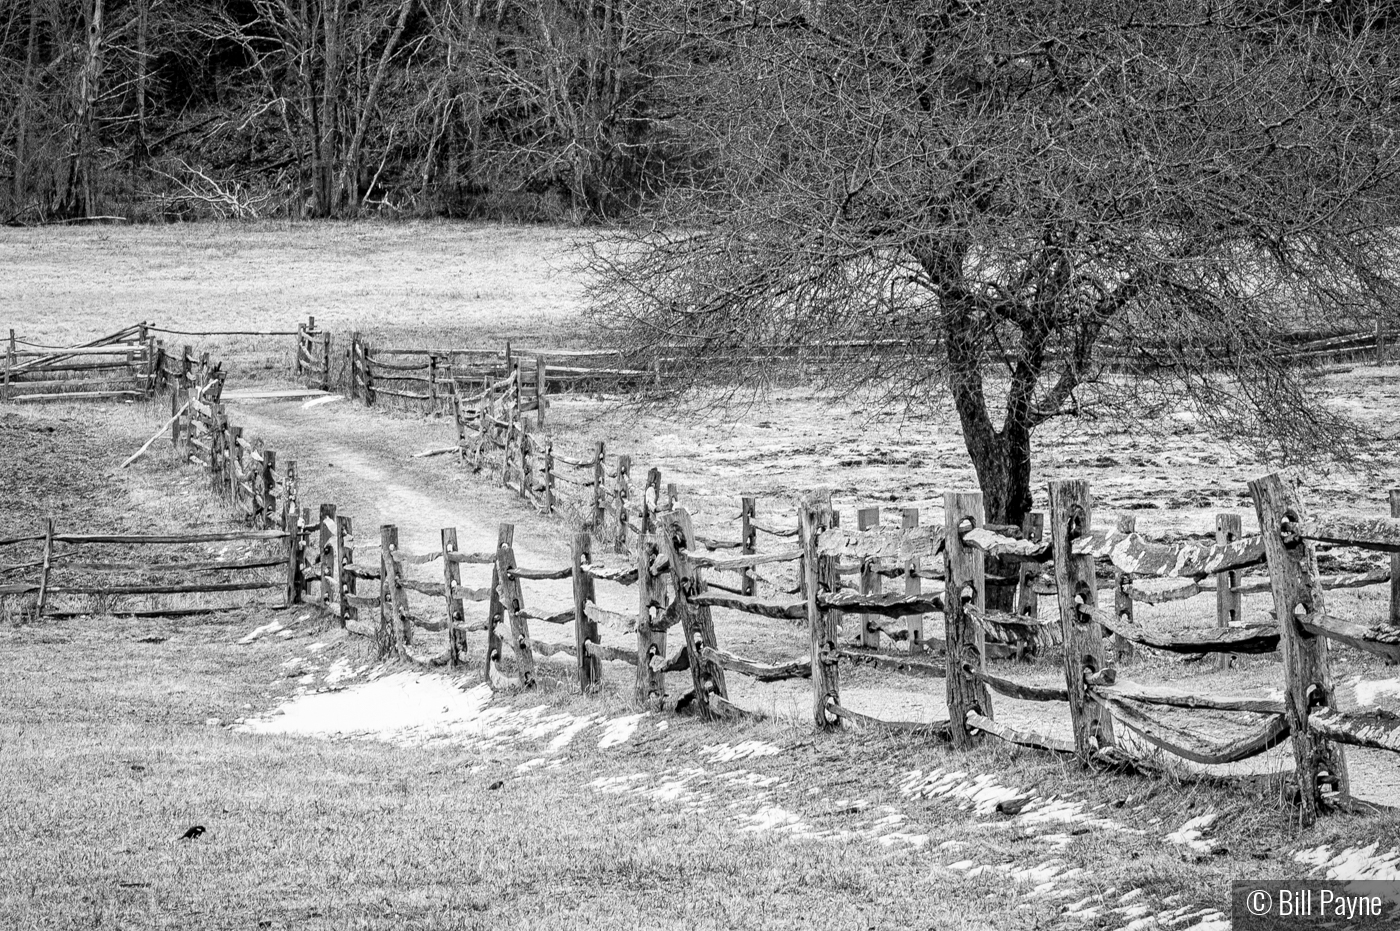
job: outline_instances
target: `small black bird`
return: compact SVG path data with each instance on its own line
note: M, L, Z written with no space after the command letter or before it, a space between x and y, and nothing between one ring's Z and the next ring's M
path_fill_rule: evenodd
M207 829L202 825L196 825L191 827L182 835L182 839L187 840L192 840L201 836Z
M497 780L488 786L488 790L498 790L504 786L504 780Z

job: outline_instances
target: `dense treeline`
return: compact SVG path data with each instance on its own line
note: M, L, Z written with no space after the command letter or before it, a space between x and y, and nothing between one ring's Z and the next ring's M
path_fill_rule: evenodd
M733 145L729 109L785 105L762 97L769 82L760 53L734 62L738 34L826 34L818 41L839 46L867 5L826 0L189 0L8 0L0 6L0 223L33 223L113 214L136 220L206 217L348 217L370 212L415 215L485 215L579 221L622 216L672 190L705 191L728 183L708 175L730 156L713 148L717 139ZM1390 11L1363 0L1201 0L1192 12L1191 28L1253 16L1262 24L1314 18L1323 29L1384 28ZM919 6L921 22L999 21L1022 7L983 0L945 0ZM1076 5L1031 4L1048 26ZM925 61L930 82L948 79L946 62ZM784 139L748 140L781 154ZM1145 2L1141 15L1151 20L1156 6Z
M418 214L489 214L579 219L618 214L663 180L679 156L653 95L656 69L683 44L648 13L645 0L11 0L0 7L0 218L11 223L111 215L146 218L289 216L344 217L372 211Z

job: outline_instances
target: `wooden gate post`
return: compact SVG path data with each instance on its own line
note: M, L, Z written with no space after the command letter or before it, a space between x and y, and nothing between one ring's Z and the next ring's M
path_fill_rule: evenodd
M741 530L740 547L742 555L752 555L756 553L756 531L754 524L756 517L756 497L744 495L741 499ZM745 596L754 596L756 585L754 567L741 568L740 583L740 593Z
M644 534L636 538L636 562L638 573L637 655L636 696L638 702L648 706L658 705L665 697L665 678L662 668L666 659L666 629L655 622L660 620L660 611L664 608L665 585L652 568L662 551L656 534ZM697 700L703 701L705 696L697 694Z
M1132 624L1134 620L1134 605L1131 595L1131 587L1134 580L1133 575L1114 568L1115 587L1114 603L1116 616L1119 621ZM1132 641L1116 633L1113 638L1114 655L1118 664L1126 664L1134 659L1135 649ZM1117 522L1117 530L1125 534L1135 533L1136 519L1131 515L1121 515Z
M1284 713L1291 735L1303 827L1314 823L1321 807L1321 783L1331 780L1345 803L1349 796L1347 766L1342 749L1309 731L1308 720L1312 707L1335 705L1329 662L1328 640L1307 634L1298 623L1301 615L1325 612L1324 593L1318 581L1318 568L1314 544L1297 535L1296 529L1308 517L1293 479L1285 481L1277 472L1250 482L1267 560L1284 665Z
M550 515L554 513L555 499L555 475L554 458L552 448L552 439L545 439L542 455L543 500L545 513Z
M967 714L974 712L988 718L994 718L989 690L975 674L985 665L985 631L969 611L984 612L986 601L985 555L962 542L962 535L985 524L983 497L980 492L946 492L944 496L945 522L945 589L944 596L946 651L946 691L953 747L964 750L977 742L966 722Z
M819 553L820 535L835 524L829 495L810 494L799 503L800 539L804 557L802 564L810 639L815 722L823 730L840 728L841 720L828 711L829 703L839 704L839 611L820 607L818 603L819 593L839 592L840 578L836 557Z
M1235 590L1239 583L1239 574L1234 570L1216 575L1217 595L1217 627L1226 628L1241 619L1243 596ZM1238 514L1221 513L1216 515L1216 544L1221 545L1236 542L1242 535L1242 520ZM1229 669L1235 659L1231 653L1217 653L1215 659L1217 669Z
M461 578L459 563L453 558L458 552L457 529L453 527L440 529L444 578L448 641L448 666L454 670L460 661L459 657L465 655L468 647L463 627L465 620L463 601L460 596Z
M334 528L330 538L330 565L326 570L325 579L329 589L329 606L338 614L342 614L346 603L347 577L353 578L353 574L348 568L353 565L353 553L347 554L347 536L350 532L348 516L337 515L333 520Z
M262 499L259 504L259 508L262 515L262 528L266 529L275 526L277 512L277 490L275 477L277 454L274 450L262 449L262 461L258 466L262 473Z
M358 381L360 336L359 331L351 331L347 365L348 371L348 398L353 402L358 398Z
M859 590L862 595L879 594L883 589L883 578L880 573L882 562L878 557L867 557L862 560L859 579ZM878 649L880 645L880 635L879 616L872 614L860 614L860 645L867 649ZM879 507L857 509L857 530L879 529L881 511Z
M689 513L682 507L666 513L660 541L660 549L668 558L675 585L675 599L673 605L682 627L696 699L703 720L716 716L710 697L727 700L727 685L722 667L704 655L705 648L715 649L717 645L710 606L691 604L691 598L707 591L702 571L692 563L690 555L695 548L693 526Z
M298 323L297 327L296 342L296 350L294 356L294 375L299 376L303 373L303 360L304 348L308 340L307 333L307 329L305 324Z
M331 385L331 333L327 331L322 334L322 349L320 389L329 392Z
M1085 762L1101 748L1114 745L1112 722L1107 712L1089 697L1085 679L1111 666L1103 646L1103 630L1091 613L1097 604L1096 584L1093 557L1072 554L1073 541L1088 536L1091 527L1092 507L1089 484L1082 480L1050 482L1051 526L1057 593L1062 622L1066 680L1076 749L1081 762Z
M908 615L905 619L909 653L915 655L924 652L924 615ZM910 596L919 595L922 591L922 580L919 574L920 564L918 557L911 556L904 562L904 572L905 594ZM910 530L918 527L920 514L918 508L903 508L901 514L901 525L904 530Z
M587 606L596 601L594 579L583 569L584 564L591 564L591 535L577 532L574 536L571 558L577 657L580 687L584 691L593 690L601 684L601 659L590 651L589 645L601 643L596 621L587 615ZM639 574L638 586L643 583Z

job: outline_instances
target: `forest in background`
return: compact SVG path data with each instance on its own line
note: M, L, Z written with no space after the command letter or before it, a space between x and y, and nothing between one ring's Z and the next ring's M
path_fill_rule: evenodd
M11 0L0 6L0 223L17 224L114 215L134 220L392 215L496 216L517 219L579 222L623 214L688 158L661 100L657 76L687 45L665 5L631 0Z

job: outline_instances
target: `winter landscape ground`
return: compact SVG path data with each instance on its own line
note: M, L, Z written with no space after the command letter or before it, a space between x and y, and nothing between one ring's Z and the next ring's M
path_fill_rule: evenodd
M1400 856L1400 764L1370 750L1349 752L1354 792L1371 803L1300 832L1278 791L1290 762L1285 746L1242 770L1204 774L1176 764L1155 777L1089 774L1051 757L988 747L957 754L940 744L872 732L812 733L805 687L736 687L731 697L766 720L721 726L635 708L625 667L609 663L600 695L578 696L560 662L534 693L490 694L478 664L453 677L418 665L375 665L365 644L311 610L242 609L201 619L130 621L97 616L0 626L0 786L10 800L0 817L0 910L18 927L337 928L636 927L1225 929L1231 879L1309 875L1397 877ZM289 329L310 314L335 333L356 329L403 344L577 346L582 295L567 245L580 234L493 226L365 225L168 227L15 231L0 240L0 301L6 325L37 341L81 340L142 318L172 329ZM757 494L772 522L790 524L798 494L827 487L842 512L873 505L940 512L942 491L975 487L954 416L826 396L797 385L707 419L627 406L619 396L556 396L548 418L557 449L583 451L598 439L661 471L704 531L731 536L738 494ZM333 501L362 528L395 522L405 549L435 549L440 527L457 526L464 549L491 548L499 522L515 523L517 550L544 565L567 559L567 517L543 517L485 475L412 453L451 441L451 422L339 403L233 402L237 422L300 465L303 502ZM39 519L129 530L205 526L229 520L201 474L176 465L165 443L128 470L116 469L165 419L159 408L70 404L0 410L0 537L31 530ZM1207 533L1221 510L1255 521L1245 482L1275 468L1204 432L1181 413L1137 428L1083 420L1052 425L1037 448L1037 507L1045 507L1045 481L1076 476L1093 482L1096 524L1130 512L1146 532ZM1325 374L1334 396L1374 432L1355 468L1306 471L1307 498L1315 510L1380 516L1395 485L1397 367L1362 364ZM1279 665L1245 656L1228 671L1154 654L1137 657L1133 679L1227 692L1281 688ZM942 684L865 672L844 681L852 709L909 721L944 715ZM720 645L773 662L805 653L806 631L789 623L715 612ZM285 380L293 341L248 336L207 343L232 365L229 387ZM1215 623L1212 596L1142 610L1141 620L1179 628ZM1064 735L1069 720L1044 707L998 700L997 719ZM1382 664L1339 649L1335 676L1400 685ZM1333 593L1342 610L1384 611L1384 586ZM1023 682L1063 681L1058 657L1004 667ZM567 583L528 583L531 603L567 603ZM1269 598L1247 598L1246 615L1264 616ZM1359 572L1373 563L1354 559L1327 568ZM209 829L194 841L177 840L194 823Z

